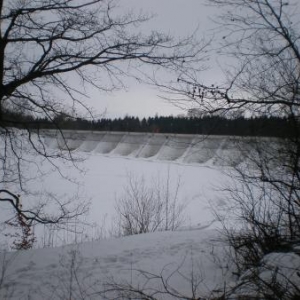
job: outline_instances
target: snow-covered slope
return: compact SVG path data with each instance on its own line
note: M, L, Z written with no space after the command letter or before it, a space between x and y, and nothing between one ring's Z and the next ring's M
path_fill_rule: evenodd
M299 282L300 256L295 253L271 253L264 258L262 264L256 269L247 270L239 279L235 274L236 270L223 240L223 236L214 229L194 229L171 232L158 232L113 239L108 239L86 243L54 248L39 249L12 253L0 253L0 299L15 300L23 299L38 300L42 299L63 300L140 299L223 299L218 297L225 295L227 299L241 299L243 295L247 295L251 299L262 292L262 285L258 284L254 285L251 279L254 273L264 283L273 283L275 278L290 293L297 288ZM121 298L119 292L127 293L133 289L155 297L145 298L140 295L136 298Z
M160 232L114 239L103 240L77 245L71 245L59 248L50 248L18 252L18 253L1 254L0 258L3 277L0 282L0 299L6 299L4 295L10 295L7 299L29 299L33 300L48 299L102 299L98 293L108 288L110 283L131 284L137 288L148 281L138 270L161 276L165 279L169 278L168 284L177 291L188 296L192 296L191 283L197 284L197 296L210 295L211 291L222 291L225 281L228 285L232 279L231 274L220 238L216 231L208 230L188 230L190 231L166 232ZM149 280L145 288L162 288L159 280Z

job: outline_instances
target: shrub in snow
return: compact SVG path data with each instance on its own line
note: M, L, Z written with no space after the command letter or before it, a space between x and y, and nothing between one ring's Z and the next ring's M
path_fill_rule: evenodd
M125 189L124 194L122 197L116 200L116 228L114 228L115 234L119 236L123 236L166 230L176 230L178 227L183 225L185 219L184 214L185 204L178 201L178 195L180 187L180 180L177 181L174 187L171 182L169 173L165 184L162 184L160 180L154 181L150 185L146 183L145 178L138 179L129 174L128 179L128 184Z
M274 252L263 257L259 266L250 268L241 275L237 284L233 291L232 297L245 297L246 300L250 297L261 299L300 299L300 256L293 252L283 253Z

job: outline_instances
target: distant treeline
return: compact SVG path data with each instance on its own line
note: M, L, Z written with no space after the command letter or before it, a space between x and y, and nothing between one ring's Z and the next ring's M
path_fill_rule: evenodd
M229 119L217 116L197 117L175 117L171 116L167 117L152 117L140 119L136 117L128 117L112 119L104 118L97 120L88 120L80 118L72 118L62 115L51 121L47 119L40 119L9 112L5 114L5 118L2 118L1 123L5 123L5 126L12 126L21 128L44 129L54 129L58 128L62 129L79 130L110 131L139 132L169 133L192 134L228 135L247 136L265 136L284 137L289 135L291 126L289 118L269 117L245 118L241 117L233 119Z

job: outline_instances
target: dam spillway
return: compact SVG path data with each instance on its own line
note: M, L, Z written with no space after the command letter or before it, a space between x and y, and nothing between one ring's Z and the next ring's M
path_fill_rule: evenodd
M115 156L137 158L164 161L173 161L190 164L234 165L241 163L244 160L246 153L249 149L251 138L233 137L229 136L177 134L158 133L124 132L114 132L67 130L60 131L52 130L45 130L41 133L48 148L82 152L88 152L110 156ZM261 142L264 139L260 138Z

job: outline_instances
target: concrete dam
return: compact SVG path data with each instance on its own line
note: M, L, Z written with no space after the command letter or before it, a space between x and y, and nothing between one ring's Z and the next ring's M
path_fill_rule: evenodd
M249 150L249 144L250 138L222 136L208 136L200 135L178 134L147 133L125 132L79 131L68 130L64 130L62 135L59 131L53 130L44 130L42 134L46 145L52 149L59 149L73 151L98 153L109 156L118 156L165 161L174 161L189 164L234 165L241 163L244 159L245 151Z

